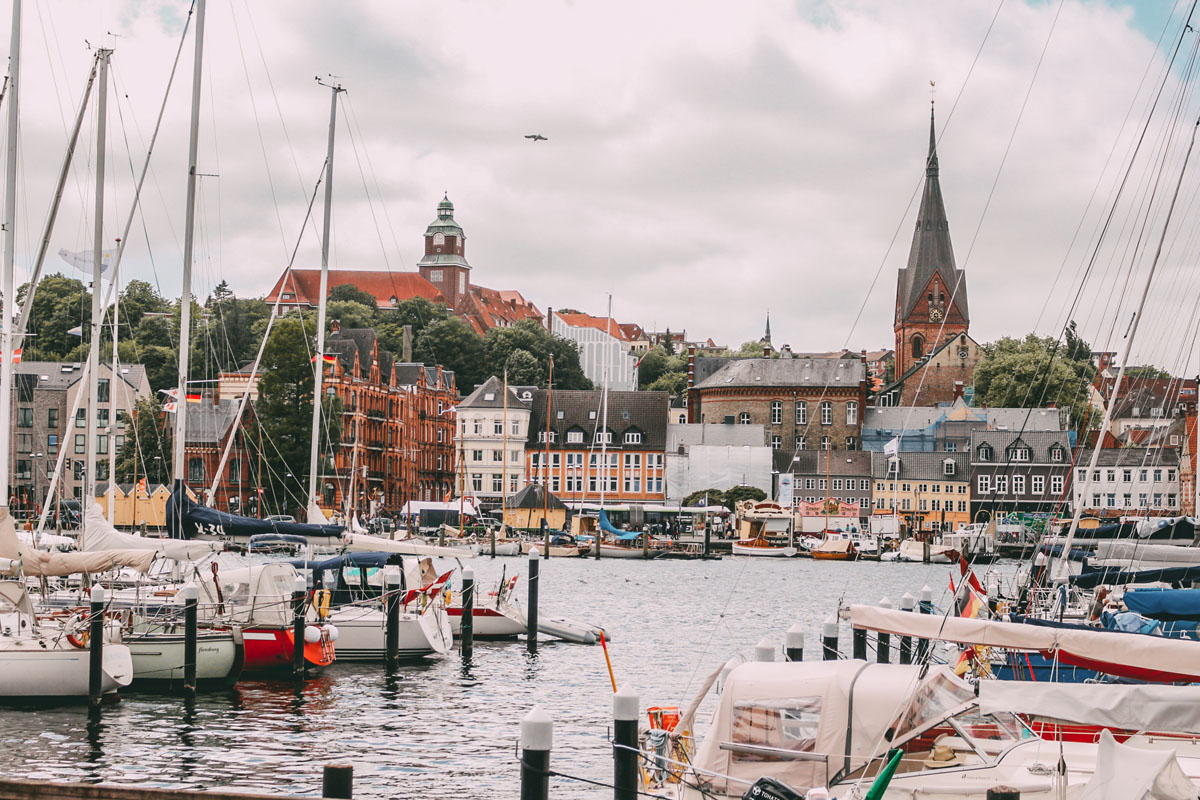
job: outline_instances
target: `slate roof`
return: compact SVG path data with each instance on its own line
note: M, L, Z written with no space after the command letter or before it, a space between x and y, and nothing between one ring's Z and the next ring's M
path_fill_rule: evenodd
M613 434L609 450L621 450L624 446L624 434L631 430L641 431L643 442L630 448L638 450L666 451L669 396L667 392L636 391L610 391L608 392L607 427ZM593 445L594 433L602 421L600 413L602 390L554 390L550 403L551 422L550 429L556 433L553 449L590 449ZM529 428L528 447L535 449L539 446L538 434L546 429L547 390L539 389L534 392ZM571 428L584 430L583 443L567 444L565 434Z
M827 459L831 451L806 450L793 453L789 451L776 451L777 455L774 466L777 472L790 472L794 474L823 476L827 474L834 476L864 476L872 474L872 453L864 451L832 451L832 459Z
M31 375L37 378L36 389L64 390L80 380L85 364L78 362L57 362L23 361L15 365L14 370L15 375ZM145 373L144 364L121 364L118 373L119 378L135 389L141 384ZM102 378L111 377L111 363L102 362L98 374ZM43 375L47 380L40 380Z
M1031 449L1030 463L1052 463L1049 454L1050 448L1056 443L1066 451L1064 465L1069 464L1071 450L1068 432L1028 431L1021 433L1013 431L973 431L970 441L972 463L979 463L975 455L980 445L986 443L992 446L994 452L992 461L986 463L1007 464L1007 448L1019 439Z
M540 484L528 483L522 490L508 499L506 505L507 509L538 509L557 510L566 509L566 505L557 497L552 494L548 495Z
M682 424L669 424L668 429L668 450L677 451L679 447L700 446L728 446L733 447L754 446L761 447L766 446L766 431L764 425L732 425L716 423L686 423Z
M732 387L781 386L855 386L866 378L866 367L859 359L793 358L789 359L759 358L725 359L725 364L702 380L696 375L696 389Z
M925 288L936 273L940 273L944 284L953 295L947 299L948 305L957 306L964 320L969 321L965 272L956 268L945 207L941 192L933 112L931 108L930 134L925 183L907 266L898 272L896 323L901 322L909 316Z
M899 453L900 467L898 476L889 476L888 470L889 456L873 451L871 473L874 478L938 482L970 481L970 457L968 453L907 452ZM952 460L955 465L955 475L945 475L944 465L947 460Z
M1101 448L1097 466L1102 467L1112 467L1116 466L1127 467L1174 467L1179 465L1178 451L1171 448ZM1088 449L1081 451L1076 459L1075 467L1088 467L1093 452Z
M502 380L495 376L491 376L464 399L458 403L458 409L486 409L491 408L502 409L504 405L503 392L504 388ZM508 409L518 408L529 409L528 405L520 399L515 387L509 386ZM487 395L491 395L491 399L487 399Z
M967 421L985 422L991 430L1041 430L1052 431L1060 430L1060 409L984 408L969 407ZM867 407L863 420L863 429L907 430L912 431L927 428L949 414L954 407Z

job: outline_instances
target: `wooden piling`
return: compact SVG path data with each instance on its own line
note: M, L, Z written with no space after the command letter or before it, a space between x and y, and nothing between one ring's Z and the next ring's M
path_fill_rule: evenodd
M302 680L304 676L305 661L304 657L305 635L305 603L307 596L307 584L304 577L298 575L295 580L292 597L293 623L293 660L292 671L294 680Z
M401 575L396 571L389 570L385 576L385 584L386 598L385 602L386 616L385 647L385 661L387 669L394 669L399 661L399 623L402 587L401 582Z
M464 663L470 662L473 651L473 615L475 586L473 569L466 567L462 571L461 606L462 611L460 627L461 643L461 656Z
M198 633L198 591L195 585L184 586L181 593L184 599L184 688L184 696L193 699L196 695L197 681Z
M339 800L351 800L353 792L353 765L325 765L323 769L322 788L322 798L335 798Z
M94 585L90 590L89 643L89 707L98 708L101 704L103 692L103 659L105 591L101 585Z
M535 545L530 552L528 562L527 585L527 607L526 611L527 621L527 651L532 654L536 654L537 650L538 622L538 592L540 557L539 551Z

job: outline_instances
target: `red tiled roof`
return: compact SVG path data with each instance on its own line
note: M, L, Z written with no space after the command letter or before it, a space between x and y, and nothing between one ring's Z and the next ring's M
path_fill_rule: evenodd
M331 269L328 278L328 286L330 290L339 285L350 284L374 296L378 305L383 308L392 307L396 301L403 301L419 297L444 304L445 300L438 289L416 272L391 272L387 271ZM315 306L319 303L320 268L293 268L290 273L282 276L265 299L270 304L276 301L286 280L284 293L294 293L294 298L285 298L282 303Z
M631 341L638 337L630 333L631 328L641 331L641 327L634 324L622 324L606 318L600 318L584 313L566 313L556 312L556 316L570 327L588 327L603 331L616 338L625 341Z

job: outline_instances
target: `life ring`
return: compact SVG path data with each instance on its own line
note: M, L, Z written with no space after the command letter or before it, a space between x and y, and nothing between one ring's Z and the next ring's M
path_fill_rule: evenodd
M317 611L319 617L325 620L329 615L332 596L332 592L327 589L320 589L313 592L313 604Z
M67 640L71 645L80 649L87 649L90 642L90 609L86 607L67 608L68 617L63 627L69 626L66 636ZM72 621L78 618L78 622L72 627Z

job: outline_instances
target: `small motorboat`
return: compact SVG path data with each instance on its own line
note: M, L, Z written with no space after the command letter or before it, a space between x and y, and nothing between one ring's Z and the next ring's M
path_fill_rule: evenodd
M507 580L502 577L497 591L484 596L477 597L473 607L473 637L483 639L513 638L527 632L527 619L523 611L511 598L519 577L515 575ZM461 592L452 598L446 609L454 636L460 636L463 612Z
M732 555L767 557L791 557L797 555L797 549L793 547L772 544L761 534L755 538L735 540L732 544Z

